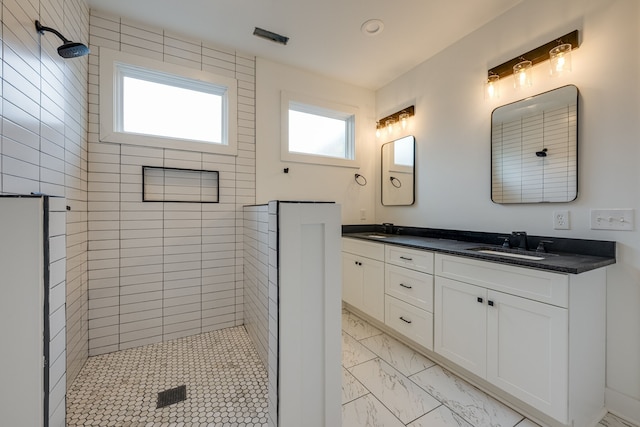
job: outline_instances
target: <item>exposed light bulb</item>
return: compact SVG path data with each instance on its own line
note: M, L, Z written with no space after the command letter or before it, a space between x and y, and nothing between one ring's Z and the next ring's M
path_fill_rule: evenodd
M523 88L527 86L532 86L532 61L524 60L513 66L514 84L515 88Z
M401 113L399 116L400 124L401 122L402 129L406 129L408 123L409 115L408 113Z
M550 73L552 76L559 75L567 71L571 71L571 51L572 47L570 43L566 43L555 47L549 51L550 59Z
M499 80L499 76L495 74L489 75L485 84L485 99L495 99L499 98L499 88L498 84Z
M387 132L390 136L393 132L393 120L389 119L390 120L386 120L385 124L387 131Z

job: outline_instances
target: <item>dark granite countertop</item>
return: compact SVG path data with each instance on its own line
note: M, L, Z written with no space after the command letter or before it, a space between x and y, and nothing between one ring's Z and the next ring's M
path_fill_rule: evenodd
M577 274L610 265L615 263L615 242L607 241L562 238L539 236L527 236L528 247L535 249L527 251L513 248L508 252L529 256L545 258L541 260L516 258L495 254L479 252L478 248L500 251L504 250L501 245L495 243L503 241L508 234L420 228L394 226L393 234L381 232L385 229L379 225L343 225L342 236L382 243L426 250L516 266L566 273ZM545 244L549 251L545 253L534 252L540 240L551 241Z

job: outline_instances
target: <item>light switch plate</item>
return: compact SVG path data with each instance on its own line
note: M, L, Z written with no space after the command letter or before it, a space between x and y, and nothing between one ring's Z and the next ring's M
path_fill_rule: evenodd
M634 209L591 209L590 214L590 219L591 229L598 230L608 230L631 231L634 229Z
M570 218L568 210L564 210L560 211L553 211L553 229L560 230L566 230L570 229Z

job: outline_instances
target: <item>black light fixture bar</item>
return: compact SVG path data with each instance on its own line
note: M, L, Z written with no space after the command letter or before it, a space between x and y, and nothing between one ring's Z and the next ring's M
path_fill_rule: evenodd
M270 40L274 42L286 45L289 39L289 37L278 34L255 26L254 30L253 35Z
M513 74L513 66L524 60L529 60L534 65L549 59L549 51L553 48L561 44L571 44L572 50L579 47L579 39L578 30L575 30L567 34L534 49L488 70L488 76L494 75L498 75L500 79Z
M385 128L385 121L390 120L395 123L399 121L401 114L406 113L410 117L414 116L415 112L414 104L410 106L405 108L390 115L378 120L377 125L377 129Z

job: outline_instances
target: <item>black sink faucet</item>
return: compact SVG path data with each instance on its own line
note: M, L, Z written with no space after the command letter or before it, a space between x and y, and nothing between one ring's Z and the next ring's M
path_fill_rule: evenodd
M527 237L527 233L524 231L513 231L512 234L513 237L517 237L518 239L518 248L525 250L528 250Z

